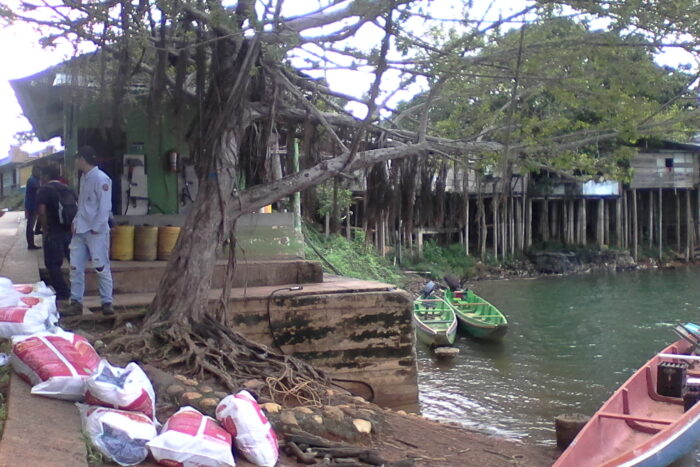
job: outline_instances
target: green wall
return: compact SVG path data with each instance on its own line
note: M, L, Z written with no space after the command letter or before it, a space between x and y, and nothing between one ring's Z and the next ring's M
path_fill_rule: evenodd
M172 109L165 107L160 122L150 122L144 105L133 103L125 110L126 120L126 154L145 154L148 183L148 194L150 202L150 214L162 213L169 214L178 214L180 196L178 185L178 173L167 171L166 151L173 149L177 150L181 157L188 155L187 145L182 137L177 137ZM80 105L79 110L74 110L77 106L65 105L64 124L65 161L66 171L72 184L76 184L74 161L74 156L78 148L78 128L97 128L101 121L99 104ZM121 161L117 159L116 164L121 168ZM116 158L120 159L123 154L115 154Z

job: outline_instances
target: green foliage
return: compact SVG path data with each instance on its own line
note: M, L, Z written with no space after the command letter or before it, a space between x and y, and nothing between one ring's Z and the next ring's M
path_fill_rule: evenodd
M332 214L333 204L333 181L329 180L324 183L317 186L316 188L316 192L319 203L318 213L323 216ZM352 203L352 191L338 187L337 194L337 200L338 212L340 215L344 214L346 210Z
M87 461L90 467L100 466L104 465L107 459L105 457L94 445L91 440L89 434L83 430L81 430L81 437L86 446L87 456Z
M623 181L630 179L629 160L634 151L620 147L661 132L667 139L671 133L682 138L689 128L683 117L694 104L692 99L677 99L690 94L686 87L693 79L687 71L656 65L653 55L657 50L646 36L639 34L592 30L585 21L551 17L553 10L520 29L491 34L486 45L468 43L475 56L469 59L436 61L435 72L448 77L439 98L432 107L430 117L431 127L442 136L465 140L477 138L503 142L510 141L512 153L526 151L528 156L519 162L528 170L538 171L544 166L585 177L601 175ZM445 40L446 44L461 44L472 36L458 37L453 30ZM404 111L424 102L427 97L424 93L398 109ZM491 154L481 164L500 164L503 154ZM519 75L516 98L513 100L514 78ZM415 122L406 122L406 128L415 128ZM423 108L416 107L414 118Z
M356 233L354 240L348 241L345 237L338 235L332 235L327 238L310 228L305 228L304 232L307 242L305 249L306 258L321 261L326 273L335 273L319 257L308 244L310 242L342 275L359 279L380 281L403 286L405 279L398 269L385 258L378 255L372 245L366 245L363 232Z
M423 255L422 259L416 259L408 266L419 271L429 271L431 278L440 280L447 274L455 275L460 278L468 278L473 271L475 264L474 259L466 254L462 245L458 244L453 244L445 247L439 246L435 241L429 241L424 244Z

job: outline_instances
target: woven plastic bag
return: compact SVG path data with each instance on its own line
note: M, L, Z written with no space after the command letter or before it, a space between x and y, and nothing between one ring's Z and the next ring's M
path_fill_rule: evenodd
M96 369L101 359L87 340L81 336L58 328L53 332L42 332L27 336L16 336L12 339L13 345L11 360L13 368L19 375L33 386L30 393L61 399L78 401L83 398L85 387L85 381Z
M93 374L85 382L85 402L92 405L98 405L142 413L155 421L155 393L151 382L143 370L134 362L130 363L124 368L115 367L109 364L106 360L102 360Z
M257 465L265 467L272 467L276 464L279 457L279 450L277 437L272 427L256 401L249 392L244 390L234 395L229 395L220 402L216 410L216 416L223 426L234 438L234 443L237 451L243 455L247 460Z
M153 456L159 463L169 466L196 467L234 467L235 463L232 452L232 436L213 419L202 414L192 407L183 407L168 419L159 435L147 444Z
M147 442L156 437L157 431L151 419L143 414L115 409L81 404L76 404L81 414L84 429L93 444L100 452L111 460L123 466L137 465L145 460L148 456Z

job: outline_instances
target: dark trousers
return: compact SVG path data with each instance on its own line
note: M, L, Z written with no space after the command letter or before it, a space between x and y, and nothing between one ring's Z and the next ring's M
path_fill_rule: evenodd
M35 245L34 239L36 222L37 222L37 211L28 211L27 215L26 232L26 239L28 247L34 247Z
M51 232L44 236L43 254L44 252L44 262L49 275L50 285L56 290L57 299L62 300L66 300L70 298L70 289L67 284L61 268L64 259L69 260L69 247L71 240L71 236L70 232Z

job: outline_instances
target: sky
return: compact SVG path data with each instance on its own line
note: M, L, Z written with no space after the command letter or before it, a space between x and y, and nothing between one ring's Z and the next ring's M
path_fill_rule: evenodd
M16 24L9 27L0 27L0 61L3 65L0 69L0 132L0 161L7 156L11 144L16 144L14 136L17 132L31 130L31 125L22 115L22 111L10 86L9 80L26 77L59 63L71 56L73 47L67 47L62 50L45 50L38 45L39 34L26 24ZM360 97L366 93L372 83L373 75L337 71L326 74L331 88ZM463 2L458 0L439 0L431 3L431 13L441 17L453 17L459 13ZM497 0L498 7L491 11L495 18L500 11L506 13L521 8L526 0ZM661 57L658 61L672 66L689 62L688 58L672 53ZM37 151L50 144L60 148L60 140L56 139L48 143L35 142L23 145L22 148L30 152ZM401 99L407 99L420 90L417 86L413 87L394 97L394 103ZM372 33L361 38L374 46L381 37L378 31L372 38ZM287 2L287 5L303 5L307 8L312 8L317 2ZM384 86L385 91L396 83L398 79L389 77ZM363 116L364 110L359 105L352 109L359 117ZM18 0L7 0L3 2L11 5ZM489 2L473 2L478 5Z

